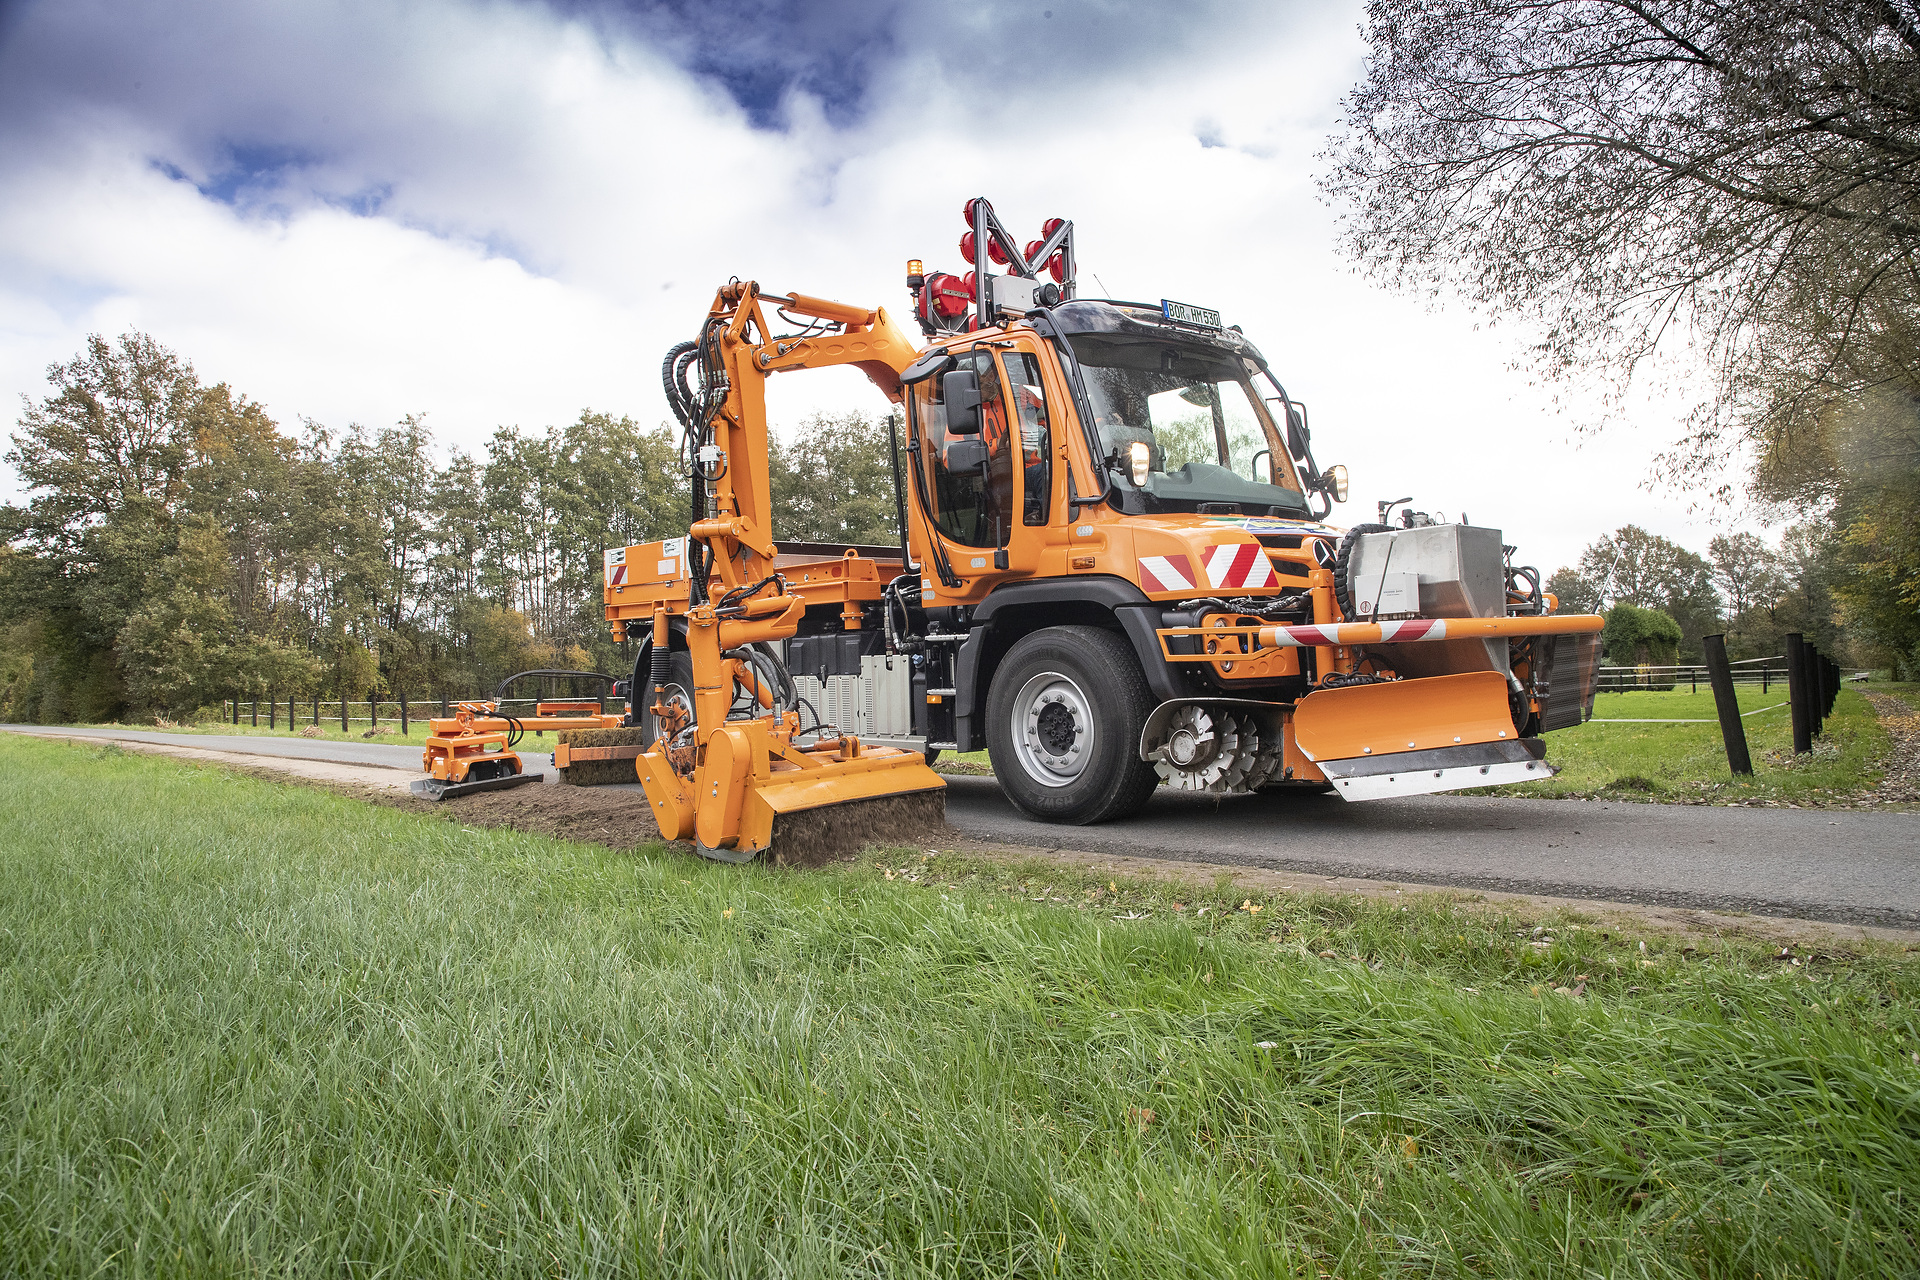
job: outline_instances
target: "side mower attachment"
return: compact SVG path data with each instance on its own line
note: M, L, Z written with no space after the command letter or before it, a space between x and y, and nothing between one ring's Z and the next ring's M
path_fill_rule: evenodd
M446 782L434 779L414 781L410 788L413 793L429 800L442 801L477 792L510 788L539 781L539 775L528 773L514 773L485 779L473 778L460 782Z

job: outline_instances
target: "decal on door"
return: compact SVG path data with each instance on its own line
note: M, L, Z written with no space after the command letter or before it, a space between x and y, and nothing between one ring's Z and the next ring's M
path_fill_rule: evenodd
M1213 588L1258 589L1272 585L1274 577L1270 563L1258 544L1219 544L1209 549L1204 556L1209 583Z

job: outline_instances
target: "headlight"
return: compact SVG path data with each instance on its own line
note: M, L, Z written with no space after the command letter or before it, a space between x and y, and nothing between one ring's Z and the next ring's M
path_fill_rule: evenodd
M1326 469L1321 478L1321 488L1332 497L1335 502L1344 503L1348 500L1349 488L1349 478L1347 470L1343 465L1336 465Z
M1129 450L1130 471L1132 483L1137 487L1143 487L1146 483L1150 468L1151 454L1149 445L1144 442L1136 441L1131 444Z

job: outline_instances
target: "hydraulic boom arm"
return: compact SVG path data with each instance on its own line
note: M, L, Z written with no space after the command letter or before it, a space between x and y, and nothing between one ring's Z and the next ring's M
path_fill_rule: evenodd
M800 714L772 699L747 655L754 645L763 658L798 630L807 606L776 569L764 383L773 373L843 364L858 366L893 403L901 399L900 373L915 359L914 346L885 313L800 295L764 295L753 282L734 282L720 288L698 339L670 351L665 372L668 394L686 430L694 499L688 533L689 590L683 618L694 683L691 711L669 704L665 683L670 604L656 604L653 622L652 713L660 732L637 766L663 835L670 839L694 838L702 854L739 862L796 839L788 818L858 801L884 802L872 815L910 832L940 819L944 785L918 752L864 745L849 734L799 745ZM766 306L800 330L777 336L766 323ZM697 390L686 381L689 370L698 374Z

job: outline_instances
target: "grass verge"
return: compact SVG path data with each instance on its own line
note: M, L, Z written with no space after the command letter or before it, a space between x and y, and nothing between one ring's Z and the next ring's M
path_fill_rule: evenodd
M1738 780L1730 772L1711 692L1639 692L1597 695L1593 721L1547 735L1547 757L1561 772L1547 782L1493 790L1493 795L1586 796L1718 804L1827 804L1865 801L1880 777L1880 763L1891 743L1870 704L1856 690L1842 690L1810 755L1794 756L1788 708L1761 710L1786 701L1783 688L1767 694L1742 688L1738 693L1743 719L1754 776ZM1662 721L1706 721L1706 723L1658 723Z
M812 873L739 869L456 825L106 747L0 738L0 1253L12 1274L993 1275L1739 1275L1911 1273L1920 1263L1920 968L1889 949L1780 959L1736 938L1690 945L1589 927L1570 914L1538 926L1425 898L1400 906L1329 897L1253 900L900 850Z

